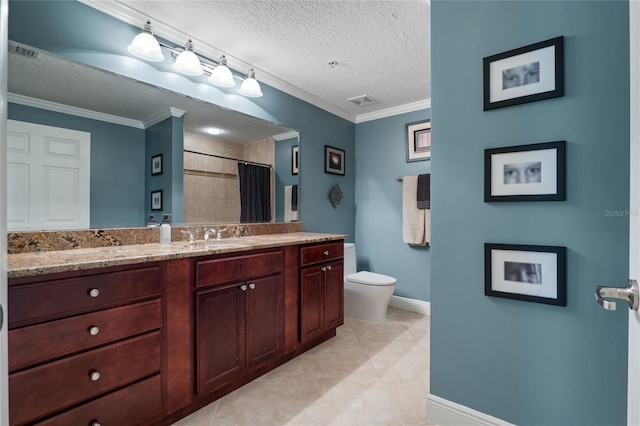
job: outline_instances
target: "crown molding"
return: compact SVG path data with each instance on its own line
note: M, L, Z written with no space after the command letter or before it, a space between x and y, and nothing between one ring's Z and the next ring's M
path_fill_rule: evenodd
M355 116L305 91L282 80L275 76L199 39L194 38L186 33L180 31L168 24L158 20L152 19L153 34L181 47L187 39L191 39L197 48L198 54L210 59L219 58L223 53L227 58L228 66L242 73L251 67L256 72L257 80L279 90L351 122L355 122ZM150 17L119 0L78 0L80 2L137 28L141 28Z
M171 117L181 117L187 112L174 107L170 107L165 110L161 111L145 120L144 120L143 124L145 129L152 126Z
M141 129L145 128L144 123L140 121L112 115L84 109L44 100L16 94L9 93L7 97L8 102L36 108L72 115L95 120Z
M300 137L299 136L299 132L295 131L289 131L291 132L281 133L283 134L274 135L273 138L277 141L286 140L296 138Z
M411 103L394 107L357 116L355 122L356 124L388 117L430 108L431 108L431 99L428 99Z

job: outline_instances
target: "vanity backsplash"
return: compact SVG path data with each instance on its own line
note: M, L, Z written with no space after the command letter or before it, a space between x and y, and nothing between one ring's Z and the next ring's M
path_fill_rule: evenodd
M149 228L136 227L132 228L116 228L69 230L8 232L7 239L7 254L13 254L44 251L53 251L141 244L160 243L160 227ZM262 235L303 232L303 222L290 222L288 223L259 223L255 224L207 225L172 226L172 241L186 241L188 237L187 229L199 231L195 238L201 239L205 228L225 229L222 233L223 238Z

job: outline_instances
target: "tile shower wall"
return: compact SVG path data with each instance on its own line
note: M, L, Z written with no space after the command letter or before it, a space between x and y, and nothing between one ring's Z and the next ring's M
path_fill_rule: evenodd
M185 223L216 223L225 222L231 223L239 221L240 213L238 171L236 161L184 152L184 215ZM266 139L243 145L232 143L220 138L209 137L185 132L184 139L185 150L217 155L263 163L272 164L274 156L274 139Z

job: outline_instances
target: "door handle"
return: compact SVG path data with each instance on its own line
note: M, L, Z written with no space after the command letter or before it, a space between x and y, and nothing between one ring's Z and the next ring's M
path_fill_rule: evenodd
M629 305L629 308L637 311L639 307L640 292L638 284L635 279L630 279L628 287L624 288L609 287L603 286L597 286L595 294L597 302L606 310L616 310L616 302L611 301L604 299L607 298L618 299L627 301Z

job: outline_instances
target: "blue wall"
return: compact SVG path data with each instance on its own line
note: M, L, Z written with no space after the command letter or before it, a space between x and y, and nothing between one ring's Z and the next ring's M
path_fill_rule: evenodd
M629 52L628 3L620 1L558 1L552 2L432 1L432 72L433 168L432 172L433 232L432 265L431 394L519 425L626 425L627 339L627 310L605 311L595 303L594 291L598 284L625 285L628 277L628 218L607 216L606 211L629 209ZM487 148L552 141L567 140L567 199L563 202L483 203L483 151ZM564 34L565 38L565 97L482 112L482 58ZM484 272L483 246L484 242L567 246L567 307L559 307L483 296Z
M170 58L158 65L152 65L133 58L127 51L127 46L140 29L124 23L79 2L66 0L62 1L11 1L9 9L9 38L53 53L178 92L234 110L269 120L300 132L301 143L300 158L300 217L306 231L350 234L352 239L355 232L355 198L354 194L355 144L355 124L329 113L306 102L261 83L264 97L250 99L237 95L229 90L217 88L206 83L206 77L187 78L163 71L170 68ZM346 150L346 176L324 174L324 144ZM334 208L328 198L328 193L334 184L339 182L346 196L338 209Z
M356 242L359 271L364 269L392 276L397 279L394 295L425 301L430 300L431 278L431 256L429 246L423 247L410 246L402 241L402 182L397 181L396 177L431 173L431 161L406 162L406 133L405 124L425 120L431 116L428 109L362 123L356 125Z
M11 103L8 106L8 118L16 120L83 131L91 133L90 227L94 228L125 227L134 224L140 226L145 223L145 173L143 165L145 154L145 139L144 130L25 106Z

